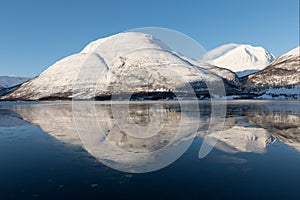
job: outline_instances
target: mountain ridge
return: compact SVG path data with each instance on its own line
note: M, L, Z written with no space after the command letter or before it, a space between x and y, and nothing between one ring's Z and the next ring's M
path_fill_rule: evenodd
M299 48L294 49L274 60L262 70L245 76L239 77L229 69L221 67L210 62L201 61L186 57L168 47L160 40L148 34L133 32L126 32L99 39L90 43L78 53L66 57L56 62L39 75L17 87L6 90L0 100L52 100L91 99L102 100L109 99L115 95L119 97L135 94L135 98L139 100L148 99L175 99L177 94L184 95L179 98L189 98L194 95L201 99L211 97L209 85L213 87L223 85L227 96L233 95L237 98L255 98L266 94L267 90L271 91L279 88L281 93L284 92L283 88L288 88L300 85ZM247 60L258 61L259 56L249 57L249 52L244 52L245 48L253 48L249 45L229 44L222 46L215 51L213 58L217 59L235 50L242 50L244 54L248 55ZM273 59L272 54L268 54L263 48L259 47L260 56L266 58L268 62ZM293 88L296 92L288 91L284 97L298 98L297 94L298 88ZM274 95L263 97L272 99ZM267 79L267 84L263 86Z
M247 93L253 93L257 95L263 94L267 96L264 97L270 96L270 98L274 97L287 96L287 95L292 96L297 99L300 99L300 45L279 57L271 63L264 69L256 73L249 75L245 84L244 85L245 89L243 90Z
M118 94L137 93L146 94L157 93L176 91L182 94L188 94L195 93L199 96L205 97L210 95L207 85L211 82L215 83L224 81L225 87L230 92L240 89L239 81L234 73L229 70L219 68L214 66L209 66L210 70L200 66L199 63L192 63L178 53L176 53L169 48L160 40L148 34L132 32L118 34L102 39L97 40L89 44L80 52L67 57L55 63L35 78L24 84L16 90L2 98L7 100L11 99L26 100L40 100L56 98L59 99L71 99L75 97L81 99L106 98L116 93Z
M237 73L244 71L243 75L247 75L246 71L253 72L253 70L261 70L274 60L275 56L264 48L260 46L254 46L247 44L242 44L230 43L228 44L222 45L218 47L207 52L207 54L203 57L210 63L216 66L226 68L233 71Z

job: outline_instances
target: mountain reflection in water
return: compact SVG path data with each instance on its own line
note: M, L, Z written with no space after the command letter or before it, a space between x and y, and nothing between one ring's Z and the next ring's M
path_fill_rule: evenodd
M0 199L142 199L282 199L299 199L298 184L300 180L300 135L300 106L298 101L254 101L238 101L216 102L227 106L224 125L220 134L216 131L219 127L215 120L211 120L211 102L186 102L183 106L171 101L157 102L131 102L128 107L120 102L75 102L56 102L30 103L18 102L9 103L4 102L0 104ZM200 152L204 144L215 146L204 158Z
M192 104L190 111L181 116L180 105L175 102L162 102L159 107L152 103L132 103L129 107L129 114L125 120L125 127L120 128L120 124L114 119L127 112L126 107L121 104L117 106L118 113L112 113L111 103L83 102L76 109L72 109L72 103L52 104L18 105L13 108L14 112L18 114L25 120L40 127L52 136L64 142L76 145L81 145L95 157L116 164L120 163L130 165L141 164L155 158L151 157L145 157L146 153L155 152L167 146L170 142L176 140L173 144L173 151L180 147L180 143L191 142L196 137L204 137L208 127L210 119L210 106L209 102L199 104L200 113L194 113ZM209 134L208 137L219 139L215 148L228 153L246 152L259 153L264 153L269 145L278 140L300 151L300 106L296 102L287 106L282 102L268 103L264 102L256 103L242 101L238 103L234 102L227 102L227 112L224 126L221 135L213 133ZM141 129L149 132L153 131L154 135L144 138L135 137L134 134L140 133L128 134L128 131L136 132L129 128L137 124ZM99 132L100 128L103 134L100 137L95 134L84 134L85 130ZM124 157L124 155L117 155L117 148L131 153ZM78 136L76 128L76 120L79 124L80 128ZM197 124L198 128L196 132L192 130ZM114 148L108 148L107 144L112 144ZM177 134L180 127L181 134ZM100 147L101 150L96 150Z

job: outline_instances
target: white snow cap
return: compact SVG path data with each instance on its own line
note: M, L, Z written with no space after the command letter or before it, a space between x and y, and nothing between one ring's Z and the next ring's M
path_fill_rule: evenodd
M262 47L258 46L257 47L246 44L241 44L229 43L231 44L226 44L216 48L212 50L207 53L206 60L208 56L211 60L210 63L220 67L226 68L236 72L248 70L260 70L267 66L271 62L275 59L275 56Z
M162 41L149 34L147 34L139 32L122 32L124 33L119 33L108 37L99 39L92 42L87 45L80 53L91 53L97 51L98 48L104 48L108 51L114 51L118 50L113 48L117 47L118 49L122 48L123 51L127 50L139 49L139 47L146 48L156 48L161 49L170 50Z

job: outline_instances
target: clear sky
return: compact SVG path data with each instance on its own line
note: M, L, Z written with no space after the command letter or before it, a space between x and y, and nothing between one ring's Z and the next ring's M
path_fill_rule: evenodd
M78 52L90 41L134 28L143 27L162 27L177 30L193 38L201 44L205 49L209 50L225 43L244 43L262 46L278 56L299 45L299 0L184 0L180 1L172 0L86 0L79 1L74 0L0 0L0 75L36 76L56 61L68 55Z

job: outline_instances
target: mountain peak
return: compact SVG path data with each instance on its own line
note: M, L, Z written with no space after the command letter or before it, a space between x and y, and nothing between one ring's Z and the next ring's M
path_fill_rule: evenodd
M2 98L8 100L37 100L60 99L91 99L95 98L102 99L110 98L114 95L118 95L134 93L138 95L138 98L174 98L165 95L173 95L170 91L180 91L189 95L195 93L202 98L209 96L209 90L207 83L224 84L225 90L230 93L240 90L240 81L233 72L213 66L204 66L200 63L195 62L193 65L188 59L173 51L161 41L153 36L148 34L135 32L126 32L97 40L89 44L80 52L62 59L51 66L38 76ZM187 89L186 86L192 86Z
M264 69L256 73L249 75L249 76L245 85L246 92L251 91L257 94L264 94L264 98L285 98L298 99L300 98L299 94L300 78L299 74L300 72L300 68L299 64L300 60L300 56L299 47L294 49L279 57Z
M116 50L111 48L117 48L124 51L128 49L131 50L135 49L148 48L156 48L161 49L170 50L162 41L149 34L147 34L139 32L122 32L124 33L120 33L107 37L96 40L88 44L80 53L86 53L97 52L97 49L101 47L101 48L105 48L106 50L110 50L114 51Z
M247 44L241 44L229 43L231 44L226 44L216 48L208 52L207 55L211 60L211 64L221 67L229 69L235 72L238 72L248 70L260 70L267 66L271 62L275 59L274 55L262 47L258 46L254 46Z

